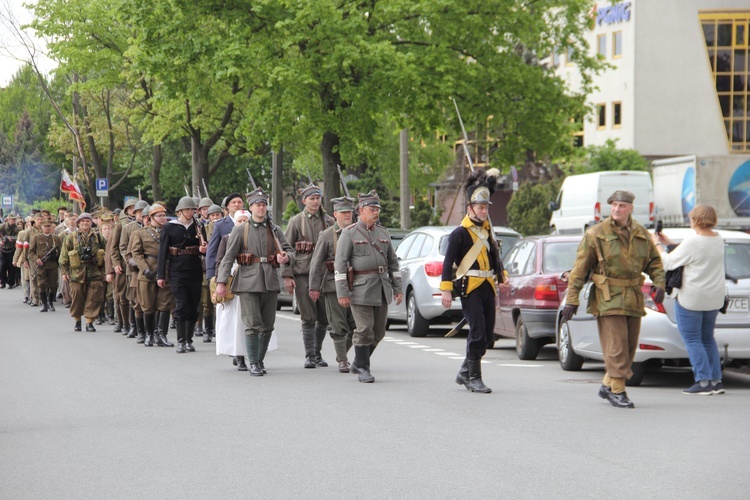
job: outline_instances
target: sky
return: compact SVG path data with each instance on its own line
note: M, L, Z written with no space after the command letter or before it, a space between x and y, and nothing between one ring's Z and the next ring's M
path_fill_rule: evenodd
M30 22L32 18L31 12L23 6L26 4L33 4L36 0L0 0L0 87L6 86L24 62L17 60L7 53L9 52L17 57L27 59L28 57L24 49L19 46L19 42L14 37L12 31L8 29L7 20L9 14L23 24ZM42 58L39 62L42 71L47 72L54 68L54 63L46 58ZM40 49L43 49L44 43L35 38L35 42Z

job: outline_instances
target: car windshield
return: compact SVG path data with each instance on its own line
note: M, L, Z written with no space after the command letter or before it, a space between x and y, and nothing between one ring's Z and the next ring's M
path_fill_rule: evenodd
M737 243L729 242L726 246L725 252L726 264L726 272L731 278L740 279L750 277L750 244L744 243Z
M505 256L512 246L520 239L520 235L507 234L509 235L496 233L495 235L497 240L499 240L502 246L501 258ZM449 234L440 238L439 251L440 255L445 255L448 246Z
M578 246L579 242L574 241L570 242L548 242L544 245L543 254L543 271L546 273L559 273L565 271L571 270L575 261Z

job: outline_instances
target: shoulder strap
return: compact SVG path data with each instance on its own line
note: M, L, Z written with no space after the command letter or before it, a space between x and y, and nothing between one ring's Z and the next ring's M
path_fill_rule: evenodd
M461 261L456 272L456 279L462 278L469 270L479 255L483 247L487 244L485 240L487 237L487 232L483 230L482 233L484 239L477 233L477 239Z

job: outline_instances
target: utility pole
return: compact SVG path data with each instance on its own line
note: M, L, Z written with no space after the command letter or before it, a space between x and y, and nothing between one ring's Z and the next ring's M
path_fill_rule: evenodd
M408 129L404 128L400 132L400 214L401 228L406 229L411 227L410 206L411 200L409 184L409 157L408 152L409 142Z

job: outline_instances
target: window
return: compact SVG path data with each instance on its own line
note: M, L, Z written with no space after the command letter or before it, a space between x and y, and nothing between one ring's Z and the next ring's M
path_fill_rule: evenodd
M404 259L417 235L413 234L406 237L396 249L396 254L399 259Z
M607 56L606 46L607 38L607 34L597 35L597 53L603 57L604 58L608 57Z
M558 47L556 47L552 55L553 65L555 67L559 67L562 61L561 62L562 57Z
M708 60L713 76L719 109L723 118L729 151L733 153L750 153L750 81L749 65L750 46L748 39L750 24L750 12L728 12L724 13L702 13L700 16Z
M567 52L567 56L566 65L570 66L574 64L573 58L574 54L574 49L572 48L568 48Z
M621 102L612 102L612 118L613 128L617 128L621 127L622 122L621 121Z
M417 235L417 236L414 242L411 246L406 256L406 260L413 259L418 257L421 251L422 245L427 235L421 233Z
M623 46L623 36L622 31L615 31L612 36L612 43L613 59L622 58Z
M597 126L600 130L606 128L606 104L598 104L597 107Z
M570 120L573 139L573 143L574 147L583 147L584 143L583 122L582 115L578 115Z
M427 235L426 236L425 241L420 252L419 256L420 258L425 257L431 252L434 240L433 236Z

